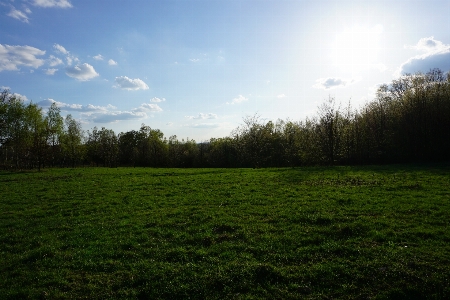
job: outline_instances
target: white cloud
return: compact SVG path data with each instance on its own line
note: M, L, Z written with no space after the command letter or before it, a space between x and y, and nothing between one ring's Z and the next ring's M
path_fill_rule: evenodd
M45 55L45 51L29 46L16 46L4 45L0 44L0 71L7 70L18 70L20 66L24 66L31 67L36 69L44 64L44 60L36 57L37 56Z
M248 98L244 97L243 95L239 95L239 96L233 99L230 103L228 102L225 103L228 104L232 104L230 105L239 104L245 101L248 101Z
M36 103L40 106L45 108L50 107L54 102L61 110L66 111L76 111L85 113L89 114L103 112L101 113L106 113L112 110L118 109L114 106L109 104L106 106L97 106L90 104L86 105L76 104L70 104L62 102L56 101L53 99L49 98Z
M87 123L91 122L98 123L114 123L123 120L136 120L146 118L148 117L147 112L158 112L163 110L158 105L143 103L141 106L130 111L118 111L116 107L109 104L106 106L98 106L90 104L86 105L76 104L72 104L56 101L53 99L49 98L36 103L43 108L48 108L54 103L63 111L71 111L80 112L83 122Z
M109 104L106 106L96 106L91 104L87 104L89 105L82 106L81 110L87 112L105 111L114 110L118 108L114 106L110 104Z
M12 93L14 94L9 93L10 87L6 86L0 86L0 92L4 92L2 91L7 90L8 92L7 98L13 97L17 99L19 99L23 101L28 101L28 98L26 96L16 93Z
M151 99L150 102L157 103L163 102L167 100L164 98L160 99L162 98L160 98L155 97Z
M55 101L57 104L59 103L54 100L50 98L43 100L37 103L37 105L38 105L45 108L48 107L50 107Z
M102 60L105 58L100 54L97 55L93 57L95 60Z
M188 125L188 127L195 128L216 128L220 127L220 124L216 123L196 123L198 124L194 124Z
M122 120L131 120L147 118L147 114L144 112L140 112L120 111L116 111L114 112L109 112L102 114L95 114L89 115L89 116L88 120L92 122L99 123L115 123Z
M45 7L52 7L67 8L71 8L72 6L72 5L69 0L33 0L32 4L36 6Z
M444 44L440 41L434 39L434 35L429 37L420 39L418 43L416 45L412 46L405 46L405 48L414 49L419 51L430 52L439 51L444 50L448 48L448 46Z
M86 81L96 77L99 76L99 75L92 66L86 63L83 64L74 66L75 67L67 67L66 70L66 74L70 77L74 78L81 81Z
M58 44L54 44L53 47L56 52L59 53L66 55L66 59L68 67L69 66L71 66L73 62L79 63L80 60L75 56L70 54L71 53L67 50L62 45ZM62 60L58 58L57 59L62 63ZM53 57L55 56L50 56Z
M429 54L431 55L418 56L411 58L401 65L399 69L395 74L396 77L407 73L413 74L419 72L426 73L431 69L438 68L445 72L450 71L450 51L444 51L446 52L437 53Z
M117 62L111 59L109 59L108 62L109 65L113 66L119 64Z
M409 73L413 74L419 72L426 73L431 69L438 68L445 72L450 71L450 45L446 45L440 41L435 40L433 36L429 37L420 39L418 43L414 46L406 46L409 48L415 49L419 51L425 52L425 53L412 57L402 64L394 74L395 77L398 77L404 74Z
M201 60L199 59L195 59L197 58L193 59L189 59L189 61L194 62L198 62Z
M11 95L17 99L19 99L23 101L28 101L28 98L26 96L16 93L14 93Z
M122 76L114 78L117 85L113 87L119 87L126 90L141 90L139 89L145 90L149 89L148 85L140 79L139 78L135 79L128 78L127 76Z
M12 7L10 12L7 15L11 17L16 19L25 23L29 23L28 16L26 15L32 12L28 9L26 9L26 12L23 12Z
M49 66L53 67L64 63L63 62L60 58L58 58L52 55L49 56L51 57L47 60L49 65Z
M284 94L280 94L276 96L278 97L276 98L281 99L286 97L286 95Z
M132 110L134 112L147 112L145 111L158 112L163 111L161 107L158 107L160 106L156 104L142 103L141 106Z
M344 87L349 85L355 82L355 80L353 79L347 79L331 77L327 77L329 78L321 78L316 80L316 84L313 85L314 88L321 89L330 89Z
M78 58L76 58L72 56L67 55L69 56L66 57L67 63L67 65L71 66L74 60L78 62L79 61Z
M79 59L75 56L70 54L71 53L62 46L63 45L58 44L54 44L53 47L56 52L59 53L66 55L66 59L68 67L69 66L71 66L73 62L79 63ZM59 58L58 60L62 63L62 62Z
M56 51L61 53L64 54L69 54L69 51L68 51L62 46L58 44L54 44L53 47Z
M45 73L48 75L54 75L57 70L58 72L58 69L52 68L48 69L47 69Z
M217 115L212 113L205 114L201 113L200 112L198 116L185 116L186 118L191 119L217 119Z

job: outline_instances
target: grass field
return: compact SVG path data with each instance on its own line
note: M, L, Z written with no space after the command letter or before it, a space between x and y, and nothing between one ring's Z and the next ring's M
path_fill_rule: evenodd
M136 299L182 298L261 299L450 299L450 164L378 166L281 169L195 169L103 168L49 169L42 172L0 173L0 299L108 299L113 298Z

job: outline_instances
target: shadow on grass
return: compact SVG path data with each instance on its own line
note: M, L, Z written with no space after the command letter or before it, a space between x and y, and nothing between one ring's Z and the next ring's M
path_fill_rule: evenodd
M363 177L366 179L377 176L392 176L395 180L395 176L401 176L406 173L418 173L422 172L426 173L430 173L434 175L440 175L447 176L450 172L450 160L449 162L433 163L402 164L382 165L347 166L313 166L290 168L268 169L271 173L276 173L278 179L290 183L296 183L310 180L319 181L326 181L333 180L336 182L349 181L348 183L355 185L358 185L357 179Z

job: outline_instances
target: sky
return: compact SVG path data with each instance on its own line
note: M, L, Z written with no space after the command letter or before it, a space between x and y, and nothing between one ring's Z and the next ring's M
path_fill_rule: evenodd
M450 0L395 1L369 0L163 0L0 0L0 87L42 107L44 113L54 101L60 108L63 116L70 114L81 123L84 130L91 130L94 126L112 129L117 133L139 129L143 124L162 131L166 137L177 135L178 139L193 139L199 142L227 136L249 116L259 115L262 120L281 120L301 121L316 115L318 106L330 97L334 97L337 103L358 109L374 99L377 87L407 73L426 72L433 68L440 68L445 72L450 71Z

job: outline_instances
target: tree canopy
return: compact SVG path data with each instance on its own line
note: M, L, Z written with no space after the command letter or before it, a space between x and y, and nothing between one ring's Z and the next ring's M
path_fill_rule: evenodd
M69 115L64 119L55 102L45 114L35 103L26 103L6 90L0 93L0 167L11 169L25 169L55 166L70 167L85 165L110 167L125 166L169 167L272 167L326 164L365 164L447 160L450 149L450 76L436 68L427 73L408 74L379 87L375 98L359 109L354 109L349 105L343 108L331 97L318 107L317 116L301 121L281 120L267 121L256 115L244 118L242 125L232 131L228 137L212 138L207 143L197 143L192 139L180 140L175 136L165 137L161 130L142 124L140 129L117 134L111 129L93 127L91 131L83 132L80 122Z

